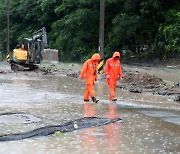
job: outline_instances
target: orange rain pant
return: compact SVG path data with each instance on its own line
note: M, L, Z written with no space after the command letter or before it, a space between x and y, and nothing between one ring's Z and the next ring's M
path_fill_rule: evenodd
M114 100L112 99L116 98L115 90L116 88L116 84L114 83L108 83L109 93L110 97L109 95L109 100Z
M84 100L88 100L89 98L89 96L94 97L95 97L94 85L92 84L86 84L86 88L84 94Z

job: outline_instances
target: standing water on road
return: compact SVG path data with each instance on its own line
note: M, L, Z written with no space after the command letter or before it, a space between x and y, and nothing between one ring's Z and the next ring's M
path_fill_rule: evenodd
M95 116L99 117L114 118L118 117L123 119L123 122L119 122L98 127L84 129L58 135L54 135L36 138L31 138L22 140L6 142L0 142L0 153L19 154L29 154L33 153L44 154L59 153L63 154L72 153L82 154L87 153L91 154L98 153L106 154L110 153L127 154L136 154L145 153L149 154L164 153L180 153L180 104L171 100L167 100L163 96L159 96L148 94L139 94L131 93L117 88L117 95L120 99L115 103L108 101L108 96L107 85L102 82L98 82L95 88L100 101L97 105L91 102L85 103L83 101L84 83L78 79L65 76L45 75L35 72L12 72L10 73L0 73L0 134L0 135L12 133L17 133L29 131L38 128L50 125L57 125L62 124L70 120L74 120L84 117L91 117ZM16 121L12 117L7 120L1 116L4 113L20 113L23 115L31 115L38 121L24 122L24 117L16 117Z

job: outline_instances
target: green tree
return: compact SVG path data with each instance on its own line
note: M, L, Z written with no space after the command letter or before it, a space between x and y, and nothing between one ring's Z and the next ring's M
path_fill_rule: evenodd
M137 37L138 39L138 31L140 23L139 10L139 0L116 0L112 1L108 0L106 4L106 43L107 41L106 45L106 57L108 57L112 54L114 50L117 50L122 51L123 47L130 50L134 50L136 45L138 42Z
M98 1L91 2L87 1L79 0L71 0L69 1L63 1L62 5L61 5L55 10L56 12L61 18L53 23L52 28L52 34L51 34L54 38L54 47L58 49L60 54L60 59L63 60L69 60L78 61L90 56L89 55L94 52L97 52L98 44L98 39L99 33L98 35L99 21L99 13L98 9L99 5Z
M4 58L5 56L7 44L7 25L6 10L6 5L5 1L0 1L0 11L1 9L0 14L0 24L1 22L0 27L1 30L0 31L0 59Z
M159 30L159 34L161 37L162 43L164 46L164 48L163 48L165 52L164 55L164 59L169 58L173 56L178 56L180 57L180 24L180 11L176 10L171 10L166 13L166 21L165 23L160 25Z

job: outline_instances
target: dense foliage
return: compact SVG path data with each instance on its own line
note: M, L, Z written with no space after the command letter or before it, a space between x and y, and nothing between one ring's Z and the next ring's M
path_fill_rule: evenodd
M124 60L152 60L156 58L163 60L174 57L180 57L180 4L179 0L105 0L106 4L105 11L105 56L106 58L111 56L113 51L116 50L121 51ZM47 30L48 40L49 46L52 48L58 49L59 53L59 59L62 61L83 61L91 56L90 55L98 50L99 36L99 16L100 0L33 0L10 0L10 49L11 50L21 43L22 39L25 37L31 37L34 31L38 30L44 26ZM6 54L7 38L7 0L1 0L0 3L0 50L0 56Z

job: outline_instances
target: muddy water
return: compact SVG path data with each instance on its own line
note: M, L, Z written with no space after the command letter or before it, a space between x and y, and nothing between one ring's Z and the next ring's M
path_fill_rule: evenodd
M161 96L154 96L150 94L135 94L129 93L120 89L117 89L117 93L119 100L115 103L110 102L107 100L108 96L107 85L101 82L96 83L96 91L101 101L97 104L89 103L83 103L83 97L84 85L82 81L64 76L59 77L55 76L49 76L25 73L16 73L8 74L0 74L0 113L6 113L8 112L29 114L41 120L37 122L27 123L14 122L9 120L5 122L0 122L0 134L24 132L37 128L49 125L61 124L73 119L77 119L86 116L92 116L107 117L111 118L118 117L122 118L124 122L120 122L99 127L80 130L64 134L58 137L54 136L27 139L23 140L7 142L0 142L0 153L29 154L35 153L42 154L46 154L59 153L63 154L72 153L82 154L86 153L91 154L97 153L108 154L116 153L120 154L159 153L176 153L180 152L180 104L170 100L168 100Z

